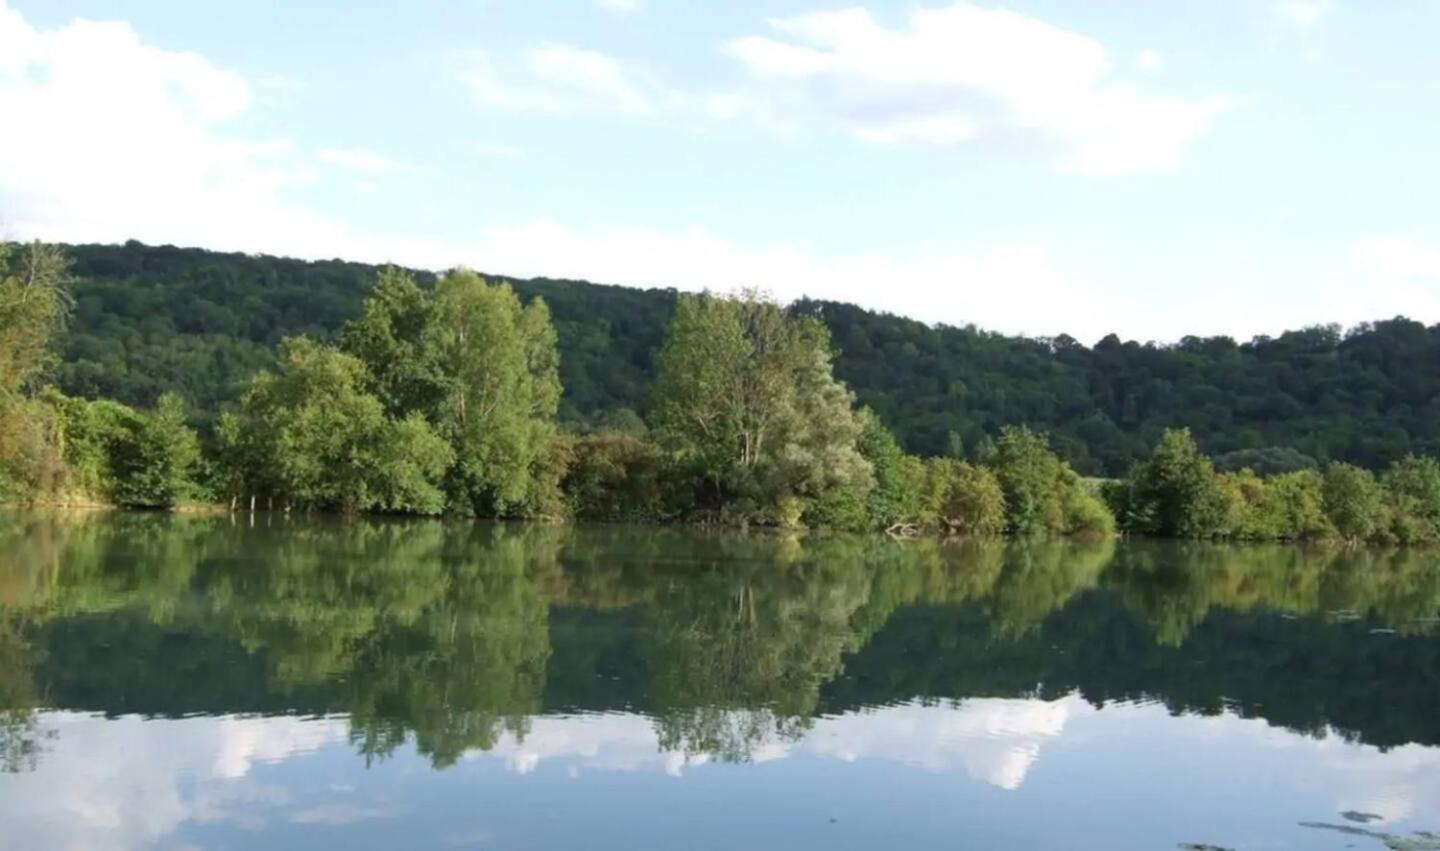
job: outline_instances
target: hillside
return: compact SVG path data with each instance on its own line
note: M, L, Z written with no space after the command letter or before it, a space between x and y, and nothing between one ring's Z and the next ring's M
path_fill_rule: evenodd
M1350 329L1311 328L1240 343L1225 337L1187 338L1171 346L1123 341L1111 336L1089 348L1065 336L1051 340L1005 336L970 327L936 326L833 302L803 301L793 309L819 315L830 328L837 351L836 372L890 426L912 453L975 452L988 435L1004 423L1024 423L1049 432L1055 448L1084 474L1118 474L1169 426L1190 426L1203 448L1214 454L1277 446L1292 447L1317 460L1340 459L1377 467L1409 452L1440 454L1440 328L1398 318ZM339 261L314 262L130 243L121 246L79 245L66 247L74 262L76 303L53 378L68 393L147 405L165 390L177 390L207 416L233 395L238 382L271 361L273 346L287 335L329 336L358 311L377 267ZM545 279L518 280L508 279L523 297L543 296L550 305L559 337L564 420L593 422L618 409L643 410L655 351L663 338L676 293Z

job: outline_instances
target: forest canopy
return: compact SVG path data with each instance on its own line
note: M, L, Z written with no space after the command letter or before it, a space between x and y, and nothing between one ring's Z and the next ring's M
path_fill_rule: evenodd
M1226 337L1189 337L1171 344L1125 341L1111 335L1088 347L1066 336L1047 339L1007 336L976 328L933 325L837 303L805 300L792 311L820 319L832 340L835 375L892 430L906 452L950 456L957 445L973 461L984 439L1009 423L1048 433L1054 451L1083 475L1117 476L1142 459L1167 427L1188 427L1203 451L1221 458L1232 452L1264 453L1284 469L1259 469L1260 460L1241 458L1257 472L1284 472L1339 460L1376 470L1409 454L1440 455L1440 328L1396 317L1343 330L1335 326L1312 327L1241 343ZM281 339L302 334L321 341L334 340L346 322L359 317L379 268L335 260L319 262L130 244L69 246L75 305L59 345L53 381L66 394L151 407L165 391L185 397L203 424L259 370L270 365ZM523 302L541 295L550 309L559 352L560 420L573 426L632 420L646 406L677 293L544 279L516 280L487 274L487 281L509 284ZM418 287L434 286L434 273L413 272Z
M1241 390L1226 400L1228 429L1207 440L1202 430L1216 418L1186 406L1182 390L1190 376L1239 374L1274 342L1183 341L1178 347L1140 347L1171 359L1165 418L1193 417L1196 426L1120 429L1102 409L1087 412L1078 393L1129 399L1156 381L1100 375L1081 385L1066 374L1109 359L1109 341L1088 349L1069 339L1031 341L909 322L813 301L783 306L764 293L648 293L574 283L490 281L463 267L438 274L128 246L108 251L143 268L96 283L95 247L77 249L91 264L74 264L61 248L5 245L0 293L0 498L164 508L195 502L276 509L550 519L674 521L980 536L1110 535L1116 531L1171 538L1440 544L1440 462L1407 448L1431 439L1417 431L1353 464L1315 440L1365 421L1365 408L1308 429L1302 447L1264 445L1267 435L1233 423L1251 411ZM82 333L66 322L72 316L98 318L120 340L161 357L200 323L250 332L248 367L213 352L200 406L188 407L184 384L147 402L143 389L120 380L118 400L65 384L82 373L123 380L127 356L112 366L64 356ZM1334 350L1277 371L1282 386L1302 389L1309 373L1338 393L1334 372L1352 369L1373 342L1395 332L1419 348L1431 331L1398 320L1340 336L1315 329L1297 334ZM228 302L205 305L176 272L140 323L154 335L137 337L118 325L134 297L155 293L139 278L150 255L163 260L210 258L217 289L248 297L243 324ZM921 434L929 408L923 396L901 397L942 370L987 369L994 373L950 385L943 446ZM243 275L282 269L331 294L354 288L361 301L336 330L348 307L306 313L325 298L299 298L281 314L282 278L259 284ZM648 331L603 319L616 303L648 298L658 330ZM1426 371L1413 363L1397 377L1422 407L1433 406ZM922 355L923 340L971 340L967 355L934 349L907 372L893 366ZM875 371L869 392L844 380L845 362ZM990 408L979 431L965 421L972 396ZM587 327L601 344L576 353L576 330ZM638 340L655 342L642 358L618 355ZM1333 404L1300 408L1310 421L1337 409ZM888 336L901 343L898 358L872 344ZM1050 403L1036 426L1024 400ZM189 299L185 325L166 307ZM1407 363L1391 350L1375 364ZM1352 449L1383 431L1346 439ZM1202 381L1194 393L1220 404Z

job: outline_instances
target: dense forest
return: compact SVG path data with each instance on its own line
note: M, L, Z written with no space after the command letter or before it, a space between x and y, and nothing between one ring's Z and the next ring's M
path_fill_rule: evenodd
M1440 454L1440 328L1398 318L1348 329L1321 326L1241 343L1224 337L1190 338L1168 344L1123 341L1111 335L1090 348L1067 337L1028 340L966 327L935 326L838 303L802 300L794 309L823 320L836 347L835 375L876 411L907 451L923 455L952 454L957 446L971 458L1002 424L1025 425L1048 434L1055 451L1083 475L1118 475L1146 454L1165 428L1186 426L1223 469L1255 468L1257 457L1280 473L1337 459L1377 469L1408 454ZM77 245L64 249L73 259L75 308L63 337L54 383L67 394L149 407L167 390L187 399L201 420L213 415L252 373L273 363L275 346L287 335L329 340L358 313L379 269L340 261L313 262L130 243L121 246ZM560 351L561 421L588 424L643 411L677 293L568 281L516 280L490 275L489 280L510 283L523 300L543 295L552 313ZM421 285L433 284L435 274L414 272Z
M761 292L650 295L581 284L490 281L465 268L430 276L401 269L235 257L198 273L134 271L104 265L104 259L148 257L149 248L79 249L79 264L61 247L0 245L0 499L166 508L197 502L243 509L357 512L533 519L712 523L983 536L1108 535L1116 531L1189 539L1296 540L1440 544L1440 461L1406 451L1379 472L1291 447L1245 446L1212 458L1189 427L1163 427L1111 480L1086 479L1066 456L1093 459L1108 439L1076 444L1064 432L1094 419L1051 395L1050 432L1030 423L991 422L974 439L952 427L939 451L908 451L902 440L911 400L890 393L871 407L842 377L845 360L887 367L876 386L910 386L931 373L921 362L895 372L885 333L834 319L869 315L812 302L783 307ZM997 365L998 378L975 379L976 394L995 401L1024 396ZM614 302L650 299L657 330L640 309L623 322L597 323ZM1069 341L1049 341L1047 362L1056 370L1085 350ZM943 361L984 371L984 347ZM274 273L264 285L228 274L230 260L251 274ZM966 331L997 346L1039 345ZM160 260L212 255L156 248ZM894 322L890 326L945 335L954 331ZM950 394L963 408L969 385L961 381ZM171 283L146 288L136 275L159 277ZM348 317L341 292L361 303ZM256 292L272 297L268 308L256 307ZM612 361L631 368L602 376ZM104 329L112 347L85 328ZM1125 443L1146 438L1143 423ZM1194 354L1188 340L1171 354ZM123 316L145 331L126 331ZM921 351L905 339L902 354Z

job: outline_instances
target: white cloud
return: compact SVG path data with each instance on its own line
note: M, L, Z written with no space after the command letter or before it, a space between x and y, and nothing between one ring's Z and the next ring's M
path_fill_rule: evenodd
M501 143L485 142L481 141L473 144L470 148L471 152L478 156L485 158L506 159L515 159L524 156L524 151L519 147Z
M949 706L907 704L820 718L799 741L782 741L772 737L753 743L748 758L756 764L806 755L849 762L876 760L901 763L933 771L963 770L973 779L1010 791L1018 790L1045 743L1062 735L1070 712L1090 709L1074 697L1054 702L980 698ZM508 734L490 751L469 753L467 760L500 759L515 773L530 774L549 761L565 761L573 777L583 771L660 771L678 778L688 769L711 763L712 755L660 750L652 720L637 715L605 714L597 715L534 718L522 741Z
M934 322L975 323L987 329L1042 334L1069 333L1081 339L1097 338L1110 330L1115 317L1132 313L1063 271L1041 247L1021 243L993 246L973 252L902 256L856 251L825 255L790 244L744 245L699 228L671 229L610 227L582 229L547 220L485 229L463 247L409 246L424 254L425 265L442 266L460 263L484 270L524 276L540 275L642 286L729 291L748 285L768 289L784 301L807 296L860 304Z
M597 0L597 5L601 8L607 11L621 13L634 13L640 11L642 7L641 0Z
M522 55L517 73L497 71L490 55L479 50L469 53L459 78L469 89L473 98L482 106L515 110L569 115L589 112L614 113L629 116L649 116L668 106L672 96L661 87L607 54L560 44L547 44L529 49Z
M430 171L426 167L393 158L368 148L322 148L317 153L317 159L322 163L353 171L370 174L424 173Z
M1440 246L1405 236L1380 235L1358 241L1351 249L1348 273L1321 297L1326 299L1338 315L1352 319L1377 319L1402 314L1421 321L1440 321Z
M33 773L0 776L0 815L7 847L52 849L63 851L99 848L122 850L155 847L187 822L227 821L256 826L263 821L266 808L287 805L288 790L258 784L248 777L256 765L285 761L345 739L347 723L338 719L303 720L292 718L198 718L179 720L142 720L132 716L110 719L73 713L42 713L39 723L56 735Z
M852 762L863 759L884 759L938 772L961 767L971 778L1008 791L1019 789L1047 742L1062 736L1071 711L1082 702L1073 697L1053 702L1016 699L972 699L955 706L910 704L824 718L816 724L803 746L808 752Z
M1106 49L1098 41L1022 14L959 3L914 11L901 29L885 28L862 7L769 19L770 33L734 39L723 47L746 74L748 82L715 91L678 91L605 53L553 43L530 48L505 68L485 51L470 52L459 77L482 107L561 115L602 114L645 117L663 114L749 123L785 133L836 128L866 142L890 146L968 147L1042 159L1067 172L1110 173L1165 169L1177 163L1188 144L1207 129L1233 99L1222 94L1190 98L1142 90L1114 75ZM1160 54L1146 49L1136 60L1141 72L1159 68Z
M1012 11L981 8L962 1L949 6L915 10L901 28L886 28L862 8L812 13L768 20L772 33L736 39L725 48L749 74L755 85L749 96L764 103L747 111L791 116L793 120L837 127L863 140L883 145L966 146L1040 157L1065 170L1092 174L1164 169L1176 164L1184 150L1232 100L1223 94L1194 99L1144 91L1113 76L1106 48L1094 39Z
M1363 268L1374 274L1399 280L1407 280L1440 285L1440 247L1404 236L1383 235L1368 238L1357 243L1353 252L1354 259Z
M1144 49L1137 54L1136 60L1136 64L1139 69L1144 71L1151 72L1160 70L1163 66L1163 58L1155 49Z
M328 219L283 201L284 190L316 180L315 171L288 140L247 138L233 129L256 101L253 88L241 75L216 66L197 54L160 48L144 42L127 23L76 20L55 29L36 28L0 0L0 111L10 123L0 137L0 212L24 238L118 241L130 238L238 249L262 243L270 251L304 253L318 244L364 244Z
M1334 0L1280 0L1271 7L1277 17L1288 24L1304 29L1310 29L1319 24L1334 11L1336 5Z

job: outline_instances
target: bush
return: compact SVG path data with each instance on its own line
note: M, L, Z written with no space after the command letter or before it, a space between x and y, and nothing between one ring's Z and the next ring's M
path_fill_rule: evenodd
M1368 471L1345 463L1333 463L1326 468L1323 483L1323 494L1325 514L1341 538L1354 542L1371 540L1387 533L1389 525L1384 493L1373 475Z
M1007 523L1005 494L998 479L992 471L951 458L940 458L929 461L926 482L926 503L921 517L924 525L944 533L988 536L1004 533Z
M1148 459L1134 466L1123 486L1110 491L1122 524L1129 531L1165 537L1196 538L1220 537L1226 534L1226 508L1211 461L1200 453L1188 430L1173 429L1166 431Z
M1015 535L1066 534L1072 530L1099 531L1114 530L1114 519L1108 509L1082 482L1074 470L1051 451L1045 437L1023 427L1004 427L992 451L987 452L986 466L993 472L1002 490L1007 517L1006 529Z
M577 518L600 521L656 521L675 517L676 507L673 503L670 473L663 452L653 443L632 433L603 432L571 438L569 445L569 463L561 483L561 489L571 512Z

